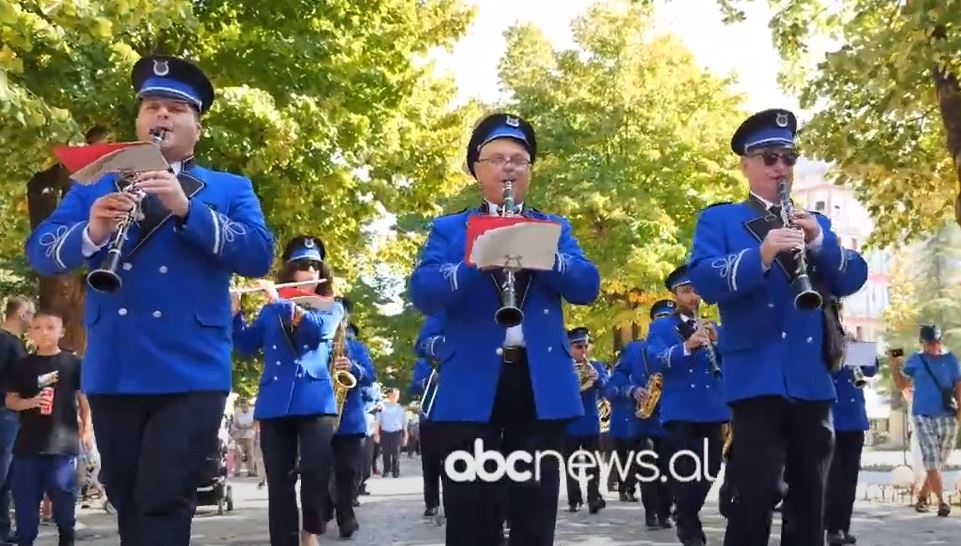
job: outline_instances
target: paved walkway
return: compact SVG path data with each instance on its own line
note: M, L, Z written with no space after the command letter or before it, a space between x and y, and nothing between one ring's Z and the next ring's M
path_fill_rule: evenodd
M419 460L402 457L402 477L398 479L373 478L369 486L372 495L363 497L358 513L362 528L351 542L358 545L443 546L443 529L422 517L423 507L419 466ZM855 509L853 528L860 546L869 546L961 544L961 508L956 507L950 518L938 518L931 514L918 514L906 506L859 501ZM673 530L649 531L644 528L640 505L622 503L608 495L608 508L597 515L590 515L584 511L574 514L564 511L563 491L555 544L594 546L677 545ZM257 490L253 479L234 480L236 509L218 517L216 508L202 507L194 521L193 546L231 545L242 546L265 546L269 544L267 531L266 490ZM79 519L86 527L80 534L78 544L93 546L118 546L114 517L99 511L83 510ZM713 499L704 511L709 544L721 545L725 520L719 517ZM37 546L56 545L55 530L47 527ZM322 538L321 544L345 544L335 536ZM775 538L770 544L779 544Z

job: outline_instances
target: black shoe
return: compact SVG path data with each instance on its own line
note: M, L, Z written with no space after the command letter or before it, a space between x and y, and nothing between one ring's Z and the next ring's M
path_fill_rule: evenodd
M660 528L665 529L671 529L673 526L671 519L668 517L659 517L659 519L658 523Z
M438 513L438 508L436 507L431 507L424 510L424 517L433 517L437 515Z
M603 499L595 499L588 502L589 509L589 513L594 514L606 507L606 501Z
M573 513L578 512L580 507L582 503L578 501L574 503L569 503L569 506L568 511Z
M346 521L342 524L338 524L340 538L351 538L354 532L359 531L359 524L356 519L352 518L352 519Z
M828 546L835 546L844 545L845 536L843 532L839 531L831 532L829 531L826 538Z
M951 507L947 503L941 502L939 506L937 514L940 517L947 517L951 511Z
M706 542L700 538L694 538L686 541L682 541L681 544L684 546L705 546Z
M361 504L359 500L355 498L354 500L353 498L352 505L353 507L357 507L361 506Z
M855 536L845 531L844 536L844 542L841 544L849 545L856 544L857 540Z
M658 528L658 522L656 516L652 514L646 514L645 517L645 523L646 527L650 529L654 529Z
M71 532L70 534L60 534L58 540L58 546L74 546L75 542L74 541L74 536Z

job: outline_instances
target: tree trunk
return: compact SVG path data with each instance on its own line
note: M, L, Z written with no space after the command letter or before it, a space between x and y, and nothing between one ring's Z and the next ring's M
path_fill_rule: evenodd
M39 277L39 303L40 307L58 311L63 317L65 328L65 336L61 343L62 348L82 355L85 349L86 334L83 322L83 302L84 286L81 275L74 273L49 277ZM70 182L68 172L58 164L44 171L35 174L27 184L28 209L31 228L35 228L55 210L60 200L69 188Z
M961 227L961 92L956 75L947 71L942 67L936 67L933 71L933 78L938 100L939 108L945 131L947 148L951 155L956 172L959 190L955 204L955 213L956 223ZM939 37L943 31L935 31L934 36Z

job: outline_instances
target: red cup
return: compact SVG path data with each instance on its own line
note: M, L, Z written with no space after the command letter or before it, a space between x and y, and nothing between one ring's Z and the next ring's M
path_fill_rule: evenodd
M50 415L52 412L52 407L54 396L54 389L51 387L45 387L40 392L40 400L41 398L40 411L41 415Z

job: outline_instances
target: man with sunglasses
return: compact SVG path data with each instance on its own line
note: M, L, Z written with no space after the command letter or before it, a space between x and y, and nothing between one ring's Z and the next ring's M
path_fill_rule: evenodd
M842 248L826 216L796 209L790 227L783 226L776 187L782 178L790 183L797 156L795 149L796 118L789 110L773 109L757 113L743 122L732 137L731 148L740 158L740 167L749 184L749 196L744 202L713 205L701 211L694 231L689 273L694 287L706 302L718 305L723 325L718 344L724 364L723 383L727 401L732 410L733 440L730 468L733 503L729 504L726 546L759 546L767 544L782 471L789 490L783 508L782 544L802 546L823 543L824 490L834 439L830 410L836 394L832 378L834 338L828 335L836 318L830 305L807 310L795 307L796 250L804 248L812 281L825 303L857 292L867 279L867 264L857 252Z
M430 417L446 444L444 454L462 450L468 453L497 451L528 458L511 466L519 472L530 472L529 480L514 482L505 477L500 483L488 483L479 475L476 480L458 481L445 472L443 479L444 502L447 519L446 543L453 546L485 546L499 543L503 533L503 485L509 488L510 545L536 546L553 544L559 488L559 460L550 456L539 458L540 480L535 480L535 452L562 450L567 422L584 414L565 331L562 301L577 305L589 305L599 296L598 269L584 256L565 219L537 211L524 201L530 180L530 167L537 153L533 126L517 116L500 113L487 116L474 130L467 149L467 168L477 181L484 200L480 207L436 218L409 282L411 301L425 316L445 312L444 335L449 349L440 366L443 372ZM523 217L557 223L561 229L552 269L543 271L520 270L515 277L516 303L524 312L522 324L508 327L498 324L494 317L501 304L502 268L483 271L464 261L468 219L478 214L499 215L504 207L503 190L506 179L512 179L515 200Z

